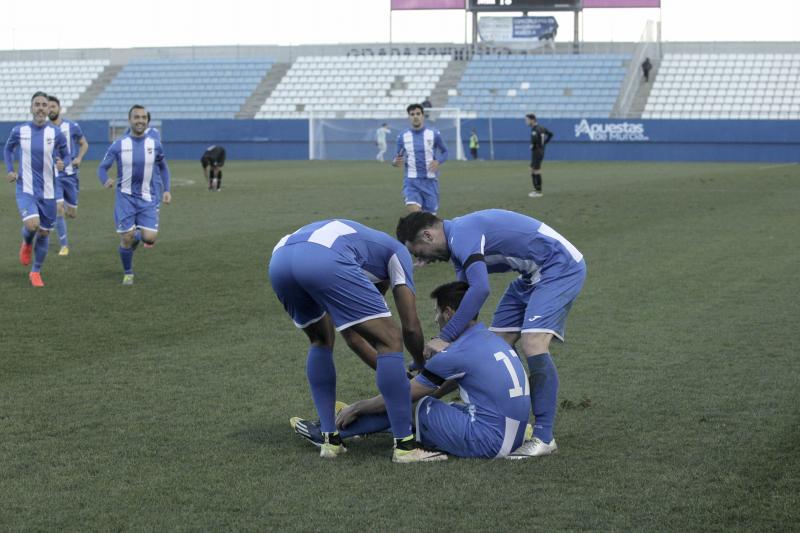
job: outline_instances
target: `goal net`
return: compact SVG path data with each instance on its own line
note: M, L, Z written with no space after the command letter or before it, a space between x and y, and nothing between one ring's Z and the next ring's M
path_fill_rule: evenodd
M330 160L375 160L379 150L377 142L377 130L385 123L390 131L386 136L387 149L383 157L387 161L392 159L396 152L397 136L411 126L405 109L372 109L365 111L314 112L309 115L309 159ZM425 126L439 131L448 150L450 159L465 160L463 133L461 129L462 112L456 108L428 108L426 112Z

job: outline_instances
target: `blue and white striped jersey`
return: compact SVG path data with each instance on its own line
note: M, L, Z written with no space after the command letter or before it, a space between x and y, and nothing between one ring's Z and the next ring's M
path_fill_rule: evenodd
M84 135L78 123L63 119L60 125L52 124L64 134L67 142L67 147L72 160L76 157L79 151L80 145L80 140ZM58 175L67 175L71 176L76 174L77 170L71 164L64 167L64 171Z
M127 194L148 201L154 201L156 192L153 181L156 172L161 176L164 191L170 191L170 176L161 143L152 137L144 135L140 137L125 135L112 143L98 169L98 176L101 183L105 184L108 179L107 172L116 161L118 182L117 187L121 193Z
M426 362L424 371L414 379L428 387L437 387L445 380L455 380L459 385L462 401L473 406L476 415L507 429L506 433L512 441L520 424L526 425L531 407L529 385L526 372L517 354L502 338L487 329L484 324L478 323L465 331L444 350L438 353Z
M409 128L398 136L397 143L397 155L405 155L405 178L438 178L439 173L429 171L429 167L432 161L436 160L441 164L448 160L448 151L439 131L431 128L422 128L418 130ZM438 157L435 150L439 151Z
M273 252L281 247L299 243L312 242L336 251L349 261L358 265L373 283L389 280L392 288L398 285L406 285L414 293L413 269L411 256L406 247L387 234L354 221L343 219L335 219L311 223L282 238L275 247Z
M67 147L67 142L65 137L58 128L49 123L39 126L32 122L16 125L12 130L6 143L4 151L4 159L8 172L13 172L15 155L18 155L19 165L18 172L18 178L16 182L17 192L29 194L41 199L55 199L55 179L56 175L55 162L56 158L61 158L65 165L71 164L71 157Z

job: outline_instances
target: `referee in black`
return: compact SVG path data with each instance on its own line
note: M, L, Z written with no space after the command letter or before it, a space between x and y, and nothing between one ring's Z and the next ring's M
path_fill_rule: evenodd
M553 137L553 132L538 124L535 114L531 113L526 115L526 122L531 128L531 171L533 190L527 196L534 198L543 196L542 187L541 165L544 158L545 151L545 147Z
M208 182L208 191L219 191L221 187L222 173L222 167L224 166L226 155L225 149L217 145L212 145L207 148L200 159L202 165L205 177Z

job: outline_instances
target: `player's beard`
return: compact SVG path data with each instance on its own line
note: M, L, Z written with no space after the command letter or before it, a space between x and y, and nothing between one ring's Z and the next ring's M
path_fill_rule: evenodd
M58 119L60 114L61 113L58 113L54 114L48 114L48 116L49 120L54 121Z

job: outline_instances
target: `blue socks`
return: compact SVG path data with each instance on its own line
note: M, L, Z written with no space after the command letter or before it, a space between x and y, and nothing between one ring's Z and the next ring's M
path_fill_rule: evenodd
M335 424L336 371L333 360L333 353L330 348L312 345L309 349L307 358L306 373L315 407L320 418L320 431L331 433L337 431Z
M384 399L394 438L399 439L404 438L412 434L411 427L411 404L410 385L407 377L402 353L377 354L376 381L378 388Z
M66 221L64 216L57 216L56 221L56 228L59 240L61 246L68 246L67 231Z
M390 427L390 422L387 413L380 413L378 414L369 414L360 416L346 428L340 431L340 436L344 439L358 435L363 435L372 433L376 433L388 430Z
M120 246L119 249L119 253L124 271L125 274L133 274L132 265L132 261L134 252L133 248L124 248Z
M557 396L559 383L557 371L553 361L549 353L544 353L527 357L530 374L530 383L532 411L534 415L534 436L547 443L553 441L553 428L557 407Z
M48 251L49 243L49 235L45 236L39 235L34 246L34 261L33 263L32 272L40 272L41 266L44 261Z
M36 233L35 231L29 231L25 225L23 225L21 231L24 242L29 245L32 244L35 237Z

